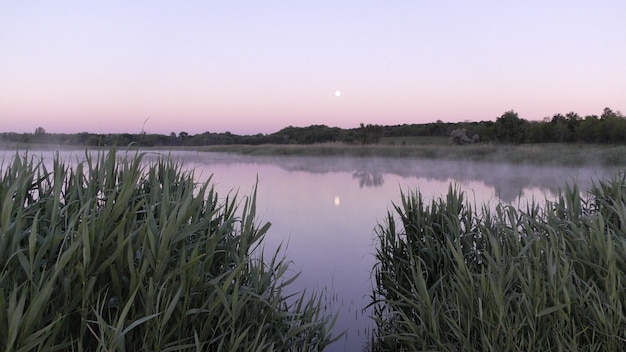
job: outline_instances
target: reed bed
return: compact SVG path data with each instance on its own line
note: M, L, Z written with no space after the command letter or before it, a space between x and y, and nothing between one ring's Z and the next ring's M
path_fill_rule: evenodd
M183 171L177 162L165 157L149 163L143 161L143 154L119 156L114 150L90 155L71 166L56 157L51 166L26 154L2 161L0 187L0 351L321 351L330 343L334 317L326 313L322 293L288 295L285 290L296 277L287 275L287 263L277 252L265 257L260 248L263 237L270 225L255 223L255 191L240 201L235 193L220 200L210 183L195 184L193 172Z
M400 205L395 205L377 229L378 240L372 302L376 327L372 335L371 351L626 351L626 174L608 180L599 180L584 197L575 185L569 186L553 201L546 201L543 206L530 202L524 210L502 205L477 207L468 202L458 188L451 186L446 196L426 204L419 191L403 192Z

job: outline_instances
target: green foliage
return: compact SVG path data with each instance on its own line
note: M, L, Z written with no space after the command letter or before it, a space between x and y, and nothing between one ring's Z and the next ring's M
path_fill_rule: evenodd
M372 297L377 326L372 345L374 351L430 350L445 351L617 351L626 349L626 242L626 174L612 180L598 182L590 192L589 200L582 199L576 186L570 187L553 202L547 201L543 207L531 203L523 210L499 204L492 210L485 205L480 213L464 200L464 194L451 186L447 196L425 204L419 191L401 195L402 202L378 229L377 263L374 269L376 284Z
M452 131L450 136L449 139L449 143L453 144L460 145L475 143L479 141L479 139L478 135L474 135L472 139L467 136L467 132L466 129L462 128L463 129L456 129Z
M387 145L415 146L434 145L439 145L444 146L449 143L449 138L436 136L410 136L406 137L382 137L378 144Z
M335 127L329 127L325 125L312 125L307 127L296 127L290 126L282 129L274 134L280 138L274 142L289 144L311 144L316 143L337 142L342 140L346 132L339 128Z
M510 144L518 144L524 142L526 133L525 126L526 121L520 118L517 113L512 110L506 112L500 117L496 121L494 126L496 137L499 142Z
M195 184L193 172L184 172L175 161L165 158L146 164L139 153L131 158L118 156L114 150L93 157L87 153L84 161L70 167L56 157L51 166L28 156L16 155L11 162L1 165L0 198L0 351L267 351L276 350L319 351L330 343L331 317L324 314L320 295L287 296L285 289L296 277L286 277L287 263L276 253L268 258L256 252L270 224L255 224L255 191L241 203L231 194L221 201L209 182Z
M611 144L626 143L626 119L620 112L605 108L601 116L589 115L582 118L574 112L570 112L565 115L558 113L541 121L527 121L511 110L506 112L494 121L447 123L439 120L434 123L391 125L384 126L380 125L362 124L358 127L345 129L323 125L313 125L305 127L288 126L272 134L237 135L230 132L208 132L192 135L184 131L167 135L141 133L137 134L124 133L120 134L95 134L91 133L65 134L46 133L44 127L38 127L34 133L0 133L0 143L32 143L88 146L92 147L111 146L159 147L168 146L178 146L189 147L221 145L306 144L329 143L366 144L382 143L400 138L404 140L408 137L450 137L453 132L465 129L467 136L472 136L472 142L497 142L507 144L536 143L594 143Z
M366 124L361 123L359 128L356 131L356 141L362 144L374 144L379 142L382 136L382 126L369 124L365 125Z

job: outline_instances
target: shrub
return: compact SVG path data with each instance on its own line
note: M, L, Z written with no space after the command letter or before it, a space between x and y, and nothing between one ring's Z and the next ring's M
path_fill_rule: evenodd
M449 140L450 143L460 145L474 143L475 138L477 142L478 137L476 134L473 139L469 138L466 133L466 129L462 128L460 129L456 129L452 130Z

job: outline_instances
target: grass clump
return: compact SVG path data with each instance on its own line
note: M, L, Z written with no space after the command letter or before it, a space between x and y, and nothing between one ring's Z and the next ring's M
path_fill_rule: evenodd
M576 186L569 187L553 201L548 201L541 207L532 203L523 210L497 204L495 209L484 206L480 212L463 199L465 195L451 185L447 196L426 204L419 192L402 193L401 202L378 228L378 243L372 304L377 325L372 340L372 351L617 351L626 349L626 204L626 174L613 179L596 182L584 200Z
M232 195L220 201L209 181L196 185L193 173L183 171L177 162L165 157L149 163L142 161L143 154L120 157L112 150L69 166L57 157L50 166L33 158L18 155L1 165L0 188L0 351L318 351L329 345L332 319L324 313L320 295L288 296L284 290L296 277L286 277L287 263L276 253L268 258L259 253L261 240L271 224L255 224L255 191L242 202Z

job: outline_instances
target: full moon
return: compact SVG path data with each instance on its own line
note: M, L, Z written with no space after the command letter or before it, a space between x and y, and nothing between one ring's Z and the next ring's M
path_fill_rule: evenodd
M341 96L341 91L337 90L336 92L335 90L335 96L337 97Z

